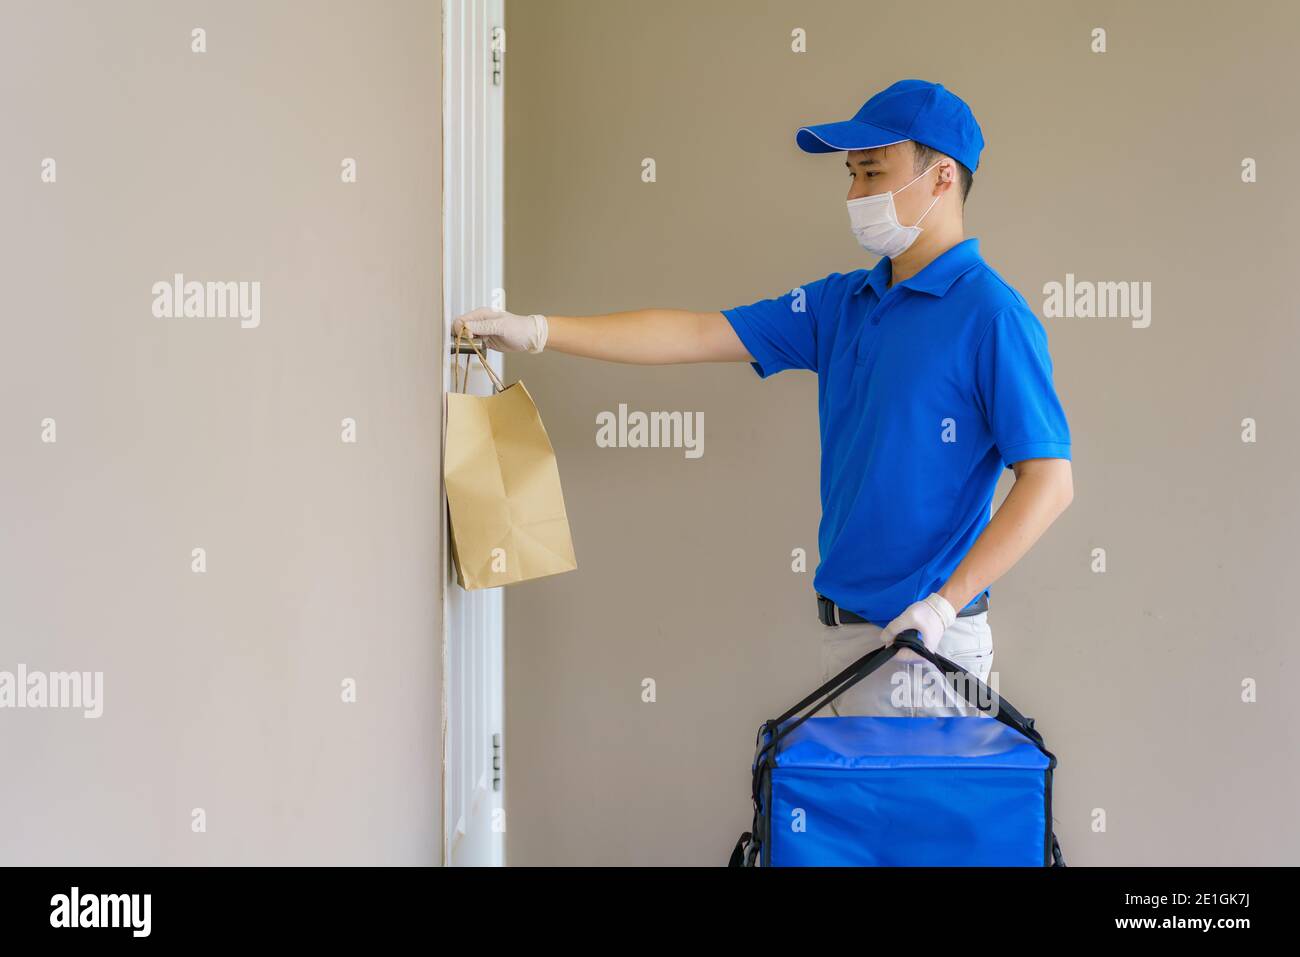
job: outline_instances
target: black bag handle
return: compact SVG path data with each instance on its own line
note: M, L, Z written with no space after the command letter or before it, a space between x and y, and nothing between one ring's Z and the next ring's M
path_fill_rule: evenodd
M763 728L770 732L769 740L761 746L755 758L756 767L762 763L769 749L775 754L776 744L832 700L878 669L895 656L900 648L908 648L937 667L947 680L951 674L954 688L978 711L992 711L995 718L1025 736L1051 760L1051 768L1056 764L1055 756L1046 748L1041 735L1034 729L1032 719L1028 719L995 691L961 666L926 648L917 630L909 629L898 634L889 646L882 645L864 655L791 708L779 718L765 722ZM819 698L818 704L787 727L780 726ZM960 676L970 679L958 683Z
M745 848L751 837L752 833L748 831L742 833L733 850L728 865L730 867L740 867L745 866L744 861Z

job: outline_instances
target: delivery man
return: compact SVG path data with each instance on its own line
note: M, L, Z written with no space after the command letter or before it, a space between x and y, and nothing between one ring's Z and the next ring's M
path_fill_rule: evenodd
M992 639L987 620L989 585L1014 565L1072 501L1071 442L1067 420L1054 388L1046 332L1026 300L983 260L977 238L964 236L963 207L985 141L968 104L937 83L904 79L871 97L851 120L800 128L795 141L807 153L843 152L849 177L847 209L850 228L863 248L878 259L873 268L826 276L773 298L716 312L652 309L586 317L519 315L480 307L453 323L498 350L538 353L545 348L608 361L650 364L725 361L748 361L761 378L791 368L818 375L821 448L820 562L814 577L826 677L908 628L918 630L926 646L986 680L992 667ZM931 665L904 648L891 663L840 696L831 706L835 714L967 714L965 702L952 694ZM1016 480L995 516L989 513L1002 468L1012 468Z

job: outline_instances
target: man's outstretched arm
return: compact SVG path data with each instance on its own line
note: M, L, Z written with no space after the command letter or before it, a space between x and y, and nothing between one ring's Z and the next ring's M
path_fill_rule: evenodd
M453 336L464 326L475 337L485 339L489 347L502 351L540 352L543 348L583 357L634 364L658 364L735 361L753 361L730 323L721 312L697 312L673 309L648 309L582 317L556 316L521 316L482 307L457 318L453 324Z

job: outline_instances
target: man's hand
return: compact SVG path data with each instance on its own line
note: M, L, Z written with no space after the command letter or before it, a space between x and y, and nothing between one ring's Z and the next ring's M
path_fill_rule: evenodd
M936 592L909 606L897 617L886 626L881 635L883 644L888 647L901 632L911 629L918 630L925 647L934 653L943 635L956 619L957 613L946 599ZM905 648L899 651L896 657L921 660L919 655Z
M547 318L541 315L519 316L502 310L480 307L456 318L453 323L452 332L453 338L459 336L463 327L474 338L483 340L490 348L504 352L527 352L535 354L544 350L548 336Z

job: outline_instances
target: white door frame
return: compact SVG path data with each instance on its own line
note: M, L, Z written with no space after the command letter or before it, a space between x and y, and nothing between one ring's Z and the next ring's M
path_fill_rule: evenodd
M479 305L501 305L503 281L503 156L504 0L442 0L443 117L443 333L444 391L451 386L451 320ZM501 588L466 591L457 584L451 562L445 487L441 487L443 584L443 864L449 866L503 866L505 862L504 820L503 597ZM491 387L475 358L468 391L486 395ZM491 354L492 366L501 375L501 355Z

